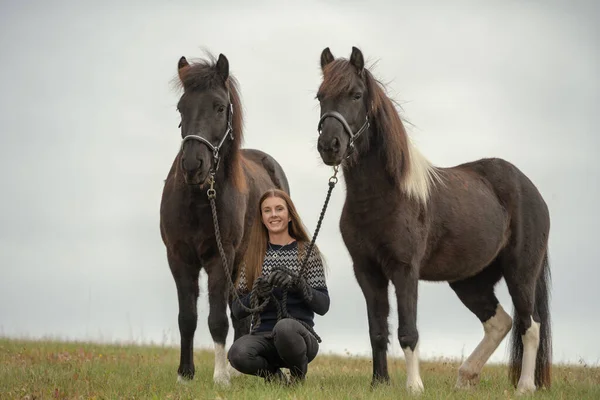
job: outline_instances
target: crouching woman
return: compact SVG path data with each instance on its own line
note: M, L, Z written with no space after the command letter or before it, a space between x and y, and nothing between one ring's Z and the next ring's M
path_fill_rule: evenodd
M323 261L318 249L314 246L304 273L300 277L301 264L311 241L291 199L284 191L274 189L266 192L260 199L255 222L250 235L248 250L236 283L242 304L249 308L251 304L251 291L256 297L261 304L266 298L271 298L263 311L253 317L250 334L242 336L232 344L228 354L229 361L234 368L243 373L261 377L268 381L286 380L280 368L288 368L293 382L299 382L305 379L309 364L317 355L319 348L318 341L314 334L314 314L325 315L329 309L330 300L326 284ZM288 288L287 311L291 318L278 319L278 308L281 312L284 288ZM250 314L235 299L232 305L232 312L236 318L244 318Z

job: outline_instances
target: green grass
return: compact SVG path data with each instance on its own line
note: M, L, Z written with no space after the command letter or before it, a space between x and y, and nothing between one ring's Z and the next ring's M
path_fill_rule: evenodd
M310 364L307 381L298 387L288 388L266 384L261 379L249 376L232 378L231 387L226 389L215 387L212 382L213 366L213 355L211 351L199 351L195 352L196 378L186 385L176 384L176 371L179 359L179 349L168 347L102 345L83 343L0 339L0 399L235 399L384 399L408 397L405 387L404 360L389 358L391 384L370 390L371 361L367 358L320 355ZM453 390L459 363L455 361L438 361L421 363L421 372L425 387L424 399L503 399L514 398L514 388L508 383L506 365L489 365L484 368L478 389L468 392ZM600 368L596 367L556 365L553 370L553 385L551 389L539 391L533 396L537 399L600 399Z

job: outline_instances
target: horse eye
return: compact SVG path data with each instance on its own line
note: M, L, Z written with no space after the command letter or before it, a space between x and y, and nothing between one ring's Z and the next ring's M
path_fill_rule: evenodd
M218 107L218 111L219 113L223 113L225 111L225 107L221 105L221 106Z
M354 100L358 100L361 99L362 95L362 93L358 92L356 92L352 94L352 96Z

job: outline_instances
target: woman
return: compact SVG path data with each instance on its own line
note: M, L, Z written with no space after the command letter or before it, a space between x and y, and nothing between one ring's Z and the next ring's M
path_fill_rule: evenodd
M255 290L261 300L274 294L278 302L282 300L283 287L288 287L287 306L288 313L292 318L283 318L277 322L277 306L272 299L260 314L260 324L253 323L250 334L241 337L232 344L228 356L231 365L240 372L263 377L266 381L287 380L279 368L288 368L293 381L304 381L307 371L308 365L316 356L319 348L317 339L300 321L312 328L314 324L314 313L324 315L329 309L330 301L325 279L323 263L318 249L314 246L308 263L302 277L295 279L285 271L290 271L296 276L300 271L301 263L307 251L310 240L291 199L284 191L273 189L263 194L259 202L258 217L251 231L248 250L245 256L245 265L241 270L236 284L241 297L241 301L246 307L250 307L250 292L255 284ZM238 302L233 301L232 312L236 318L243 318L249 315Z

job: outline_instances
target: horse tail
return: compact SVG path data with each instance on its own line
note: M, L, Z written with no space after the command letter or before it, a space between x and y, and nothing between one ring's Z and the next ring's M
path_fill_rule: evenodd
M544 256L541 274L536 283L535 290L534 316L539 319L540 327L540 334L539 345L536 358L535 379L536 387L544 387L549 388L551 385L551 367L552 349L550 309L549 305L551 276L547 251ZM521 333L524 329L521 319L514 313L514 323L511 336L510 351L509 376L512 384L516 386L521 374L523 351L523 345Z

